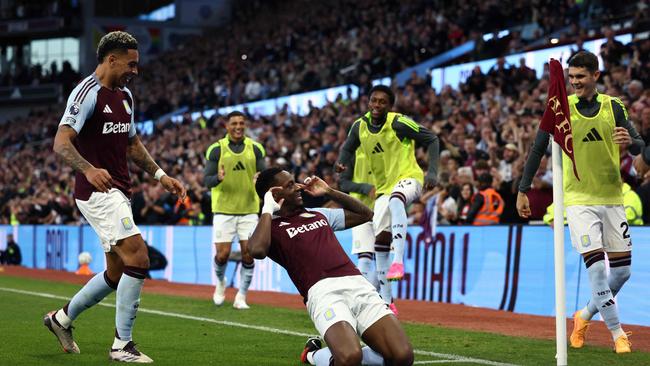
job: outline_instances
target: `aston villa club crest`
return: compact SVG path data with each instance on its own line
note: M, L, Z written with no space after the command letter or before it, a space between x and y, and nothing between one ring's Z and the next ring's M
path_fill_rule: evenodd
M128 217L126 217L121 219L121 222L125 230L130 230L133 228L133 224L130 218Z
M127 113L130 115L132 114L132 111L127 101L123 99L123 104Z

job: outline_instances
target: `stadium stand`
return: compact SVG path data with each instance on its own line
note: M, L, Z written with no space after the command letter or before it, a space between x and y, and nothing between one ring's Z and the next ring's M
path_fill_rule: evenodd
M523 7L524 2L467 1L458 6L444 1L381 1L366 11L368 1L337 0L335 5L328 2L285 1L255 2L239 8L232 25L215 35L198 37L144 65L141 76L131 87L135 94L139 120L156 118L182 107L198 110L347 83L358 84L363 92L372 79L393 74L469 40L500 29L514 29L500 54L528 47L524 38L513 43L527 24L536 23L540 29L534 33L535 40L594 16L617 21L627 14L619 8L584 8L571 1L555 3L538 2L534 8ZM434 91L430 80L414 73L403 88L395 86L398 101L396 109L435 131L441 139L440 188L448 192L448 198L440 203L450 212L461 208L461 184L475 181L477 170L488 169L506 203L501 222L519 222L514 206L518 179L545 104L548 74L539 79L526 65L508 65L501 59L488 73L475 70L458 91L449 87ZM0 125L0 163L4 168L0 174L0 223L76 223L81 219L71 196L73 171L57 161L51 151L52 141L61 112L61 105L50 105ZM147 147L169 174L181 176L189 187L190 205L179 205L147 177L135 170L133 205L136 223L173 224L186 217L192 223L210 223L210 199L201 182L206 146L225 133L223 117L217 115L194 121L187 112L180 123L165 120L155 126L153 134L143 137ZM287 167L301 177L316 173L332 185L337 183L332 168L351 122L366 110L367 98L363 95L352 101L343 96L321 108L313 108L303 117L285 110L269 116L250 116L249 134L266 147L268 164ZM609 39L603 46L605 65L600 91L621 97L638 131L650 143L650 39L638 37L625 46ZM80 77L72 68L46 73L37 67L14 74L3 74L2 85L51 81L62 83ZM550 165L543 162L530 195L534 207L545 207L551 200ZM650 176L635 178L627 171L628 181L641 195L645 212L650 212ZM633 27L648 25L648 6L633 13ZM446 223L461 223L457 215L448 215ZM603 28L602 36L611 37L614 33L611 28ZM544 209L532 214L533 219L542 219ZM470 57L483 57L490 54L479 50ZM156 205L164 208L164 215L151 209ZM419 217L421 207L414 205L413 215ZM423 166L427 165L422 152L418 158ZM578 37L588 36L586 31L577 31ZM468 23L476 33L467 33ZM333 7L347 11L332 12Z

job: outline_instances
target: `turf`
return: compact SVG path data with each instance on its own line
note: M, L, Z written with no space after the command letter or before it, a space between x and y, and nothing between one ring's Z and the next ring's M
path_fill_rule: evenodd
M218 324L199 319L181 319L164 315L139 312L133 336L140 350L153 358L158 365L297 365L306 336L274 333L258 329L248 329L238 326ZM114 307L97 306L81 315L75 322L74 335L82 353L78 355L64 354L52 334L42 326L42 316L48 311L62 306L65 300L40 297L0 290L0 365L98 365L110 363L107 358L114 331ZM554 365L555 343L551 341L512 337L479 332L449 329L408 322L405 327L416 351L416 362L439 361L434 365L477 365L472 362L439 362L450 357L425 354L431 352L520 365ZM305 311L255 305L248 311L233 310L229 303L217 309L210 301L171 296L143 294L140 308L246 325L261 326L305 334L316 333ZM650 354L636 351L627 355L616 355L608 348L588 346L579 350L569 350L569 365L650 365ZM61 283L4 276L0 276L0 287L71 297L80 286ZM110 295L103 303L114 304L114 296Z

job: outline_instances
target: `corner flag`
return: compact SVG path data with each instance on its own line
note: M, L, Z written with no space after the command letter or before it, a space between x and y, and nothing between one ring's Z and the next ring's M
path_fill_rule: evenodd
M550 80L549 84L547 106L542 118L539 128L553 135L554 141L558 143L563 151L571 160L573 164L573 170L576 177L579 181L578 173L574 157L572 130L571 127L568 101L563 70L562 66L558 60L550 59Z

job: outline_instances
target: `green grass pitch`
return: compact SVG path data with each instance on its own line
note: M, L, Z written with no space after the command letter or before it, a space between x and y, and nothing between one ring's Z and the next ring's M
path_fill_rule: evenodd
M316 333L305 311L294 310L257 305L246 311L235 310L227 303L218 309L210 301L171 296L143 294L134 332L134 339L140 350L152 357L157 365L300 365L299 356L307 335ZM54 337L42 324L42 317L48 311L61 307L66 301L60 297L70 298L80 286L0 275L0 365L108 365L108 351L114 335L114 295L109 296L103 303L84 313L76 320L74 334L82 353L77 355L63 353ZM554 365L555 342L436 327L408 322L405 327L416 352L416 364L447 365ZM610 348L588 347L578 350L569 349L569 365L650 365L650 354L636 351L627 355L615 355Z

